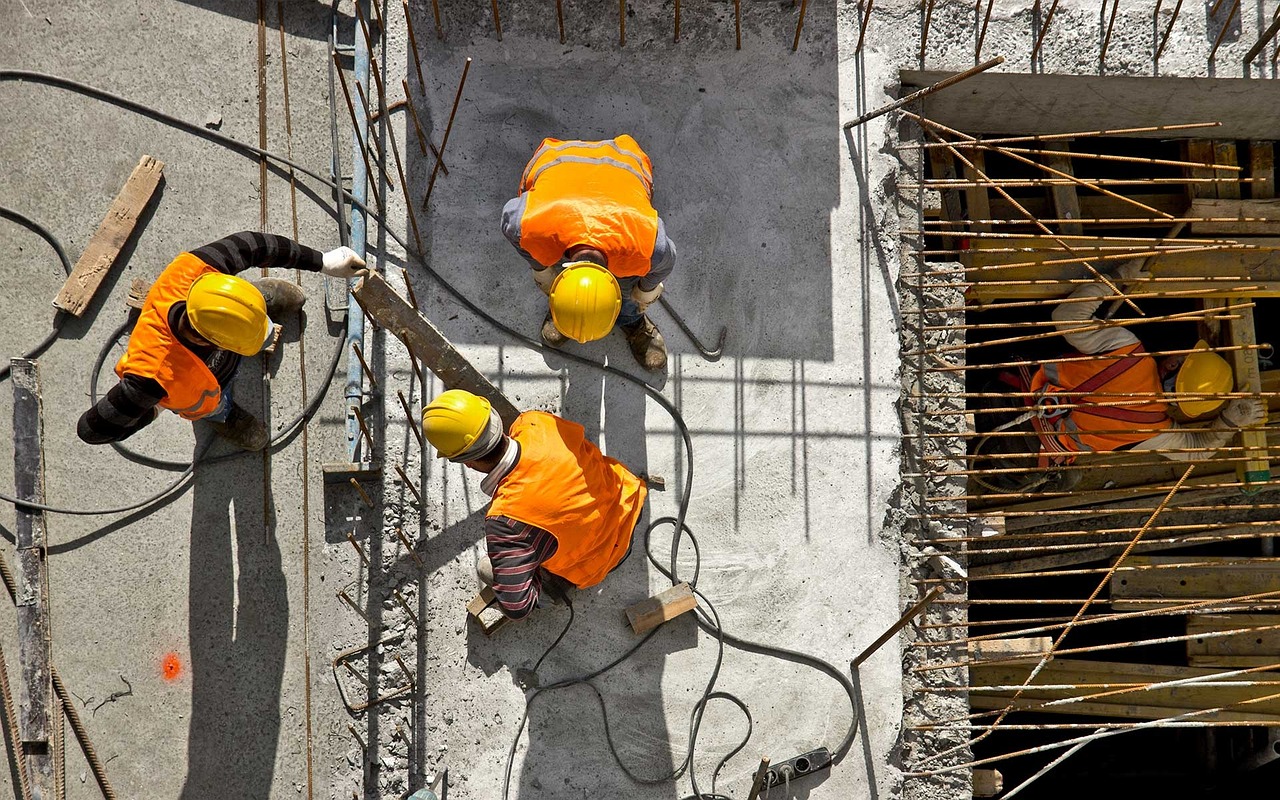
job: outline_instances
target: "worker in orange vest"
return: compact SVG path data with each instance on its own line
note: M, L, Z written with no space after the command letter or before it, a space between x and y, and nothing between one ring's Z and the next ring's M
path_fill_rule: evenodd
M518 196L506 203L502 217L503 234L530 263L537 286L549 297L549 310L541 329L542 340L551 347L560 346L570 339L583 343L603 338L615 325L622 330L637 361L647 370L660 371L666 367L667 352L663 336L644 312L663 292L663 282L675 266L676 250L652 204L653 180L651 160L630 135L622 135L602 141L544 139L522 173Z
M582 426L542 411L520 413L508 432L486 398L461 390L445 390L422 410L423 434L440 456L485 474L479 488L492 498L484 525L487 557L477 567L481 580L492 587L505 616L521 619L538 606L545 590L564 583L584 589L599 583L629 554L634 529L641 514L647 491L645 482L616 460L603 455L596 445L586 439Z
M1158 450L1169 459L1187 461L1204 459L1231 439L1237 428L1260 424L1267 411L1259 398L1224 398L1217 395L1231 392L1235 383L1230 365L1201 339L1190 354L1169 356L1157 361L1127 327L1096 325L1093 318L1104 298L1113 291L1102 281L1082 285L1052 312L1052 320L1075 351L1061 361L1048 362L1030 375L1028 403L1035 405L1030 417L1039 439L1041 466L1070 464L1081 451ZM1151 278L1141 259L1125 263L1115 271L1114 282L1129 282ZM1185 424L1213 420L1209 427L1195 428ZM1103 357L1082 360L1081 355Z
M232 400L232 381L243 358L259 353L279 338L280 328L271 321L300 309L306 297L296 282L267 277L246 281L235 275L251 267L292 268L344 279L356 276L365 262L347 246L323 253L279 236L248 231L235 234L177 256L151 286L125 352L115 367L120 382L79 418L78 436L90 445L121 441L151 423L163 407L187 419L210 421L219 434L244 450L261 450L270 439L263 423Z

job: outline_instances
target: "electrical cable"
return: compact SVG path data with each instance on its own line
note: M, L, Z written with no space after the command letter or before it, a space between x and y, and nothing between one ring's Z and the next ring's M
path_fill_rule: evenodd
M689 583L707 609L694 612L700 628L716 636L718 648L716 663L705 690L691 712L689 749L684 760L670 775L654 780L639 778L621 761L608 733L609 745L620 767L634 780L662 783L688 773L694 792L691 800L728 800L727 796L701 792L693 772L696 738L707 702L713 699L730 699L748 714L750 736L750 717L743 702L728 694L714 691L727 642L737 648L807 665L834 677L847 692L853 714L845 737L833 752L833 766L847 754L856 735L859 712L855 688L839 669L822 659L787 649L755 642L725 633L713 606L703 593L695 588L700 560L696 538L684 522L693 490L693 446L690 432L677 407L641 377L577 354L546 347L542 342L523 334L480 307L426 263L426 259L412 249L403 236L388 226L384 217L353 198L339 183L328 179L282 155L256 147L134 101L68 78L27 70L0 70L0 82L24 81L51 86L97 99L218 143L255 158L264 157L320 182L377 222L382 230L405 251L407 261L412 261L466 309L506 335L539 352L549 352L637 385L671 417L681 436L687 459L685 481L676 516L653 520L645 531L646 553L651 563L675 585L676 581L675 557L686 534L694 547L696 557L694 579ZM506 798L515 750L528 718L529 703L545 692L589 682L631 657L658 633L658 627L606 666L587 674L537 689L526 697L525 711L509 754L503 793ZM649 552L649 536L659 524L673 524L674 530L670 570L662 567ZM0 493L0 499L16 505L64 513L76 512L25 503ZM726 762L746 745L746 739L718 764L712 781ZM194 460L178 480L165 490L166 494L189 476L194 467ZM313 201L332 212L331 208L313 196ZM322 398L328 387L328 380L317 395ZM551 647L558 645L568 631L568 627ZM144 507L148 500L130 507ZM604 699L592 685L602 703Z
M44 226L22 214L5 206L0 206L0 218L6 218L25 226L45 240L52 248L62 263L65 273L69 276L73 270L73 266L65 250L57 238ZM67 318L67 313L60 309L55 312L51 332L41 341L21 356L25 359L33 359L43 353L58 337ZM11 370L11 361L6 361L0 368L0 381L7 379Z

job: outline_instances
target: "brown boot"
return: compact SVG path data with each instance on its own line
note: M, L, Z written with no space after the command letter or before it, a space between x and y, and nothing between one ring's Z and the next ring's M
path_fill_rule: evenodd
M559 347L569 340L555 325L549 311L542 325L540 334L543 342L551 347Z
M277 278L263 277L250 281L263 295L266 302L268 316L278 322L282 316L299 311L306 300L306 295L300 286L293 282Z
M211 422L212 426L217 433L234 445L246 451L261 451L269 442L269 435L265 425L254 416L234 403L231 413L225 422Z
M634 357L641 366L650 371L664 371L667 364L667 352L664 339L657 327L645 315L636 323L622 328Z

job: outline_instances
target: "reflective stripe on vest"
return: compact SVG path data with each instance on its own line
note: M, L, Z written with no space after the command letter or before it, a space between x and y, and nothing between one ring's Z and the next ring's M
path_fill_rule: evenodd
M1167 413L1167 404L1162 401L1162 389L1156 363L1138 343L1117 350L1098 360L1050 364L1038 370L1032 380L1031 391L1047 393L1066 392L1076 407L1041 430L1056 439L1055 444L1069 451L1111 451L1147 440L1173 424ZM1133 403L1143 395L1150 395L1150 402ZM1119 406L1107 404L1118 401L1132 404Z
M185 301L192 284L202 275L219 271L189 253L178 256L161 274L147 294L141 315L131 334L126 352L117 363L115 371L119 377L130 374L155 380L166 393L159 404L187 419L199 419L215 411L221 399L221 391L216 379L203 360L179 341L168 325L168 313L175 302Z
M520 247L539 263L550 267L564 259L568 250L580 244L597 248L606 255L608 270L619 278L649 274L658 230L658 215L652 204L652 170L650 160L631 136L622 135L615 139L596 142L544 139L522 174L520 190L524 197L524 209L520 221Z
M557 552L540 566L584 589L599 582L625 557L646 496L644 483L614 459L604 456L594 444L586 440L582 426L541 411L523 412L512 425L508 434L520 444L520 460L497 488L486 516L504 516L549 531L557 540Z

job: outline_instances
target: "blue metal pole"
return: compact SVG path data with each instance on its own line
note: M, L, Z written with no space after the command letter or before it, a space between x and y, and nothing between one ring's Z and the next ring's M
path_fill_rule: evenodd
M347 406L346 428L349 458L352 463L360 461L357 457L361 432L351 408L360 406L363 400L363 371L352 350L354 344L364 348L363 339L365 323L363 310L350 292L355 283L353 279L348 285L348 309L346 341L347 375L344 394ZM360 143L368 138L367 114L357 113L354 120L359 134L352 138L352 196L357 202L351 208L350 246L361 258L365 258L367 250L367 218L361 209L367 200L367 173ZM365 40L353 28L354 50L354 79L360 86L368 87L370 75L370 54ZM368 0L355 0L362 3L362 9L368 14ZM372 454L366 452L363 461L372 461Z

